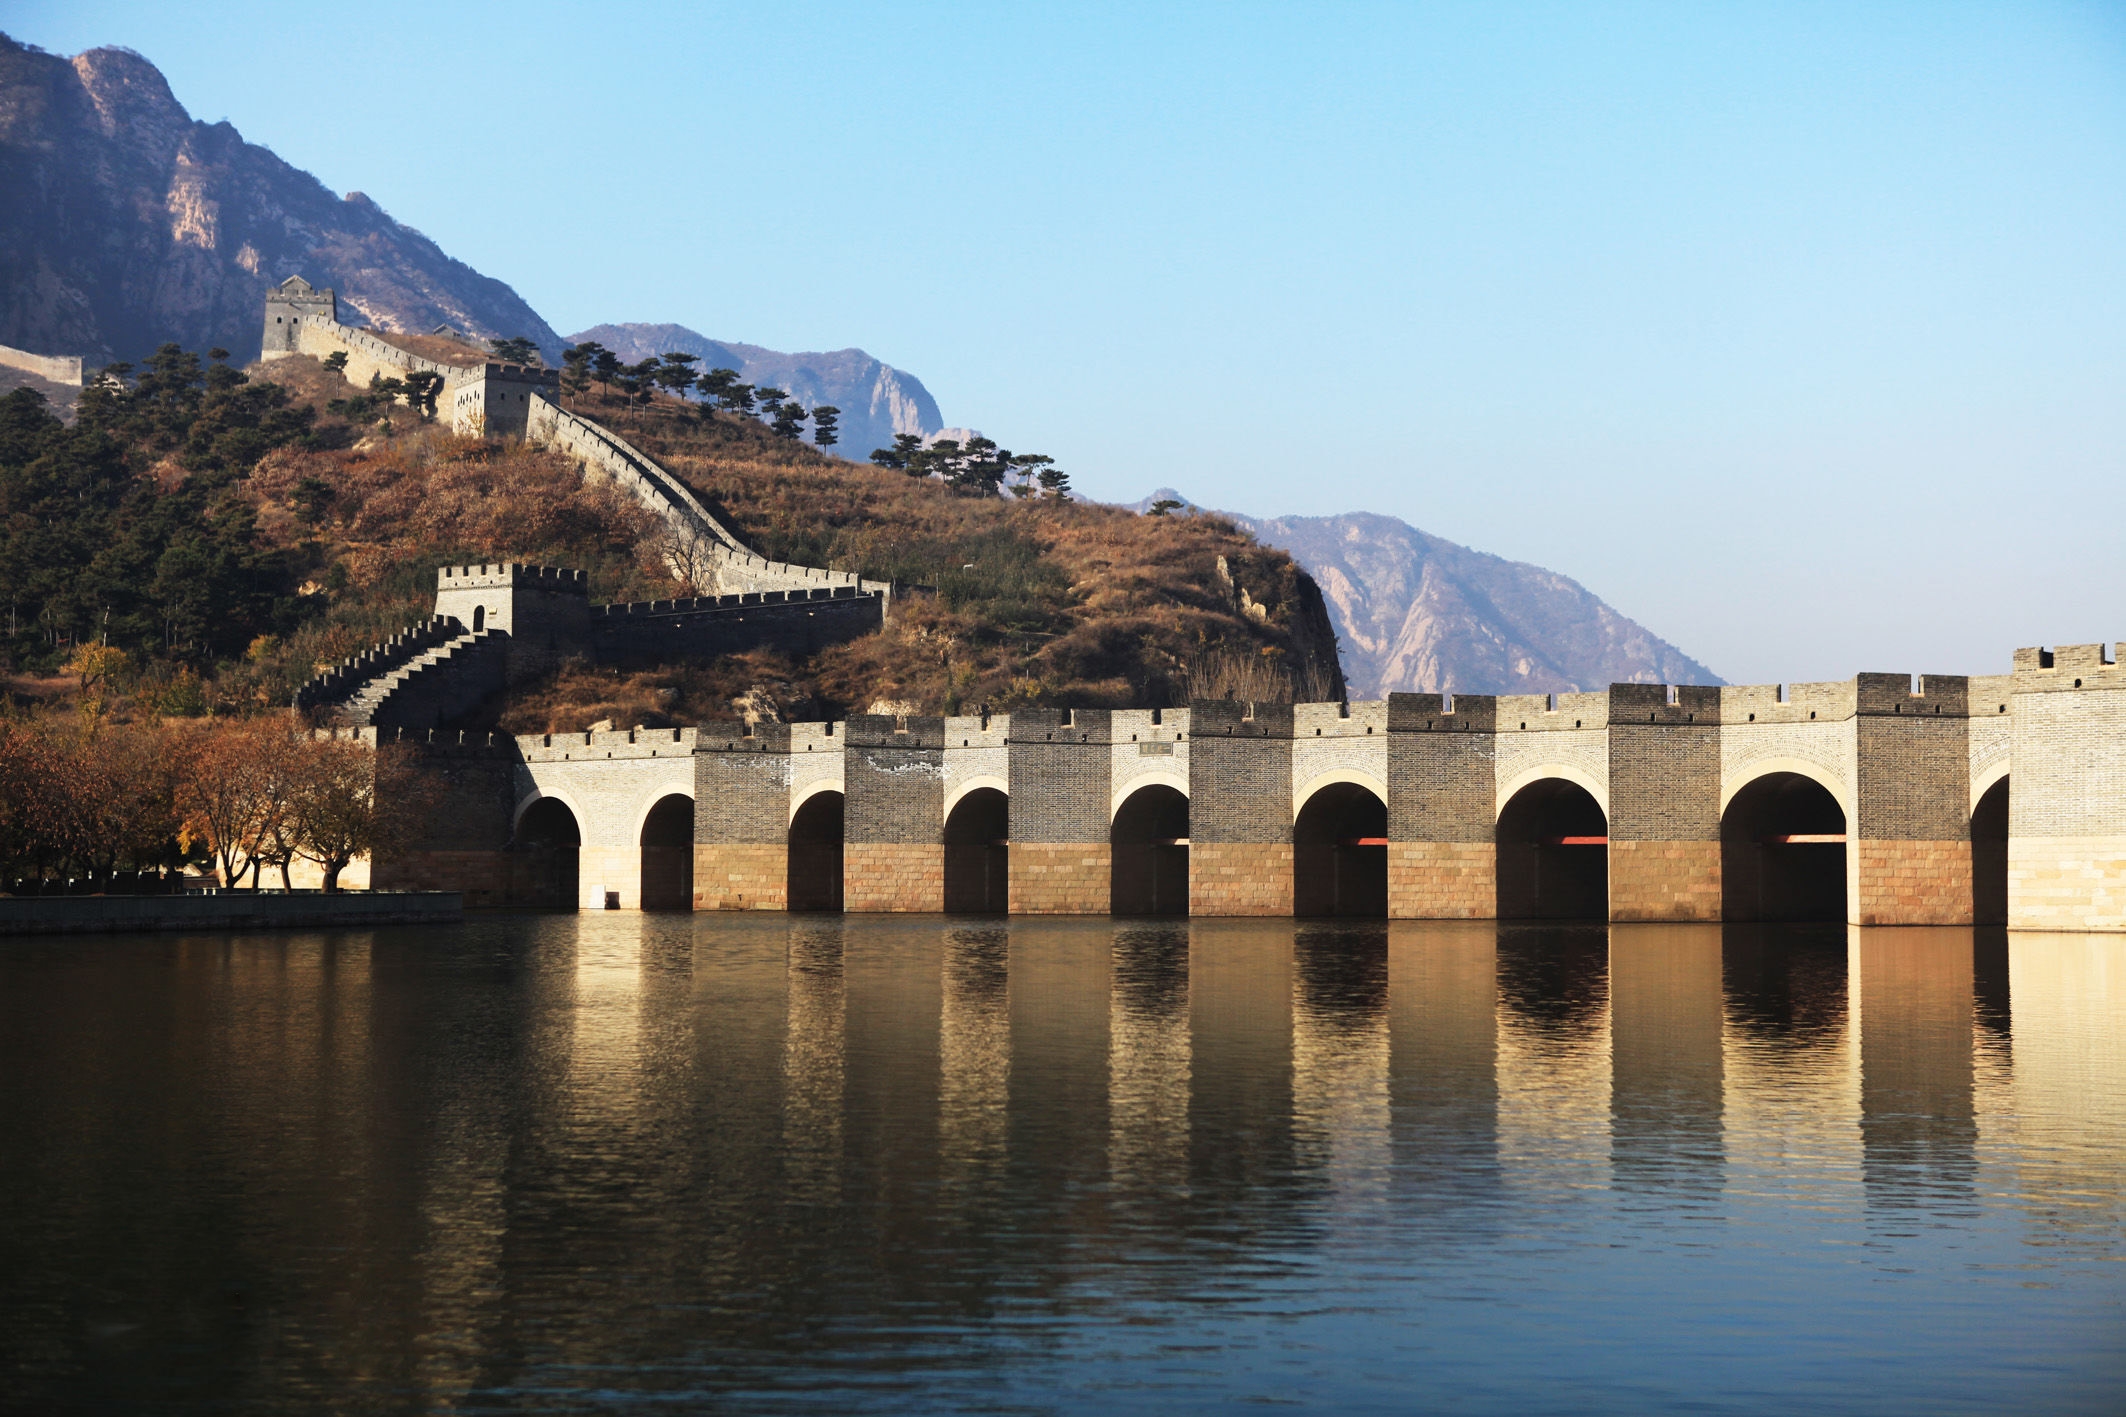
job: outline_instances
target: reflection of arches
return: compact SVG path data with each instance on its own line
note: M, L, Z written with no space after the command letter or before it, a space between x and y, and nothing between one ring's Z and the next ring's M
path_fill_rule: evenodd
M689 796L673 793L658 800L646 815L640 833L641 867L641 908L648 910L687 910L692 908L694 802Z
M1189 893L1189 800L1177 787L1160 781L1137 786L1118 804L1111 827L1111 913L1122 916L1161 915L1176 916L1187 914Z
M944 908L948 913L1003 914L1008 906L1008 834L1009 800L1005 792L990 786L977 786L961 792L948 813L944 829Z
M561 799L541 796L529 803L519 815L511 848L513 898L527 905L572 910L577 908L581 833L576 814Z
M1846 813L1829 786L1814 775L1782 770L1765 773L1739 786L1728 799L1721 821L1723 917L1729 920L1792 921L1843 921L1846 917Z
M1513 920L1607 919L1607 818L1594 794L1579 782L1560 777L1542 777L1529 782L1514 793L1499 813L1495 832L1497 855L1497 911L1499 918Z
M791 824L788 841L787 899L789 911L840 911L843 907L843 865L844 795L839 791L829 789L814 791L799 804Z
M1387 911L1387 814L1384 801L1374 790L1353 780L1331 781L1312 794L1297 813L1294 828L1294 914L1300 916L1350 916L1385 918Z
M2008 907L2008 855L2010 779L2004 772L1981 794L1970 821L1973 885L1973 923L1977 925L2006 925Z

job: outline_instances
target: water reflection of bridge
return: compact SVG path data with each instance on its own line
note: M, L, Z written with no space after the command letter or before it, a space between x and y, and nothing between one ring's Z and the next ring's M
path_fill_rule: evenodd
M1696 1221L1771 1225L1791 1211L1878 1238L1957 1220L2003 1194L2036 1245L2112 1253L2126 1208L2126 940L1951 930L1715 926L1501 927L1485 924L865 920L602 914L489 923L462 956L379 935L187 948L142 996L176 1016L241 1020L213 1037L211 1086L171 1086L156 1096L158 1146L191 1155L187 1184L241 1191L247 1237L300 1233L314 1253L366 1257L332 1285L279 1298L273 1322L306 1340L301 1380L326 1390L385 1380L439 1408L497 1376L487 1365L533 1330L544 1363L728 1351L767 1365L853 1314L1039 1315L1215 1292L1231 1257L1255 1275L1279 1256L1338 1252L1371 1263L1387 1238L1428 1265L1488 1264L1507 1224L1653 1226L1686 1243ZM51 1107L83 1122L65 1165L115 1166L98 1148L138 1145L93 1073L55 1075ZM47 1052L114 1003L87 974L79 991L18 1020L16 1047ZM181 1196L129 1194L127 1225L180 1228ZM113 1059L164 1046L138 1028L112 1035ZM347 1330L346 1305L392 1322Z

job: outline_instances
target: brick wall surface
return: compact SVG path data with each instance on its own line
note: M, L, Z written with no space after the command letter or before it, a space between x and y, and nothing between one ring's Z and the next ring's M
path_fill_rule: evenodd
M941 845L943 838L943 748L945 724L943 718L862 715L850 717L846 729L845 768L845 838L848 843ZM852 895L848 909L857 909Z
M378 890L446 890L462 892L467 906L499 906L512 903L511 862L507 853L496 849L480 850L416 849L394 854L372 865L369 886ZM343 873L342 882L353 884Z
M851 842L844 847L844 910L848 913L938 913L944 910L944 846L940 843Z
M1972 921L1972 855L1969 837L1958 840L1849 840L1847 850L1857 858L1849 875L1856 880L1855 897L1849 904L1849 920L1860 925L1969 925Z
M1485 696L1456 695L1451 715L1445 711L1440 694L1392 694L1388 702L1389 749L1387 754L1389 835L1392 842L1462 843L1492 845L1496 785L1495 700ZM1391 911L1393 907L1393 856L1391 848Z
M1191 759L1190 834L1192 843L1291 843L1291 779L1293 706L1200 700L1191 706ZM1257 910L1207 912L1257 914ZM1285 898L1290 894L1288 865Z
M1295 812L1305 804L1301 797L1310 785L1327 776L1360 777L1385 797L1388 775L1387 703L1381 701L1294 706L1291 778Z
M1864 692L1862 710L1855 722L1859 822L1849 824L1849 834L1868 841L1950 841L1968 838L1969 790L1969 749L1962 680L1927 678L1924 683L1943 692L1912 698L1905 676L1891 676L1897 697L1885 713L1877 696ZM1878 676L1863 676L1863 691L1872 687L1866 681Z
M1290 843L1208 843L1192 840L1190 851L1190 915L1195 916L1290 916L1293 911L1293 851Z
M1075 844L1108 842L1111 792L1111 712L1104 710L1016 709L1011 718L1008 752L1011 792L1011 840L1016 843Z
M1618 841L1612 838L1608 854L1609 914L1612 921L1719 921L1722 916L1721 848L1718 841Z
M1110 909L1111 849L1106 843L1029 843L1013 841L1009 848L1009 911L1014 914L1069 914L1106 915Z
M1676 686L1677 703L1669 705L1666 685L1612 685L1611 704L1608 834L1612 841L1718 841L1720 810L1720 689L1695 686Z
M696 910L782 910L787 908L789 853L786 844L722 842L696 845L693 879L693 905Z
M714 843L786 844L790 814L791 734L789 725L757 724L749 737L743 725L732 723L704 724L697 732L695 759L695 841L703 846Z
M2047 837L2009 840L2009 928L2054 931L2126 931L2126 834L2093 837Z
M1126 797L1134 784L1162 776L1178 777L1185 783L1189 776L1189 711L1171 708L1162 710L1115 710L1110 717L1110 730L1108 806Z
M1396 919L1489 919L1495 917L1497 901L1496 848L1492 842L1440 842L1391 840L1388 850L1389 916Z

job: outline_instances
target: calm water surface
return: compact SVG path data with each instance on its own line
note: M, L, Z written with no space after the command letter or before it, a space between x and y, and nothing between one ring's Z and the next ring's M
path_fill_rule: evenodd
M2120 1412L2126 1400L2126 940L1966 931L1646 927L1570 929L589 915L331 935L105 939L0 945L0 1407L33 1412L807 1411L1175 1412L1286 1406L1324 1411Z

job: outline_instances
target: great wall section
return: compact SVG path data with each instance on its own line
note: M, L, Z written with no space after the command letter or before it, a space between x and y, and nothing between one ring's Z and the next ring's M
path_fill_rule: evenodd
M461 890L469 904L573 908L1222 915L1617 921L1820 920L1862 925L1993 925L2052 931L2126 930L2126 645L2017 650L2010 674L1977 677L1868 674L1836 683L1728 687L1613 685L1606 692L1533 697L1397 694L1376 702L1281 704L1204 701L1166 710L1027 709L1007 714L617 730L514 738L449 728L485 701L575 655L612 664L723 654L765 642L807 649L875 630L888 612L887 584L761 559L656 462L595 422L560 408L551 370L431 360L338 321L334 296L292 277L268 300L265 355L347 353L347 377L436 371L455 428L519 436L562 450L660 516L701 597L593 607L581 572L509 563L441 568L434 618L318 677L297 700L348 736L411 747L446 795L431 835L370 863L373 887Z
M438 399L456 431L477 436L515 436L572 456L592 478L620 487L664 524L665 557L676 574L706 595L643 603L591 606L582 573L510 564L443 568L434 618L318 675L296 695L296 706L350 726L429 729L463 718L512 685L540 676L570 657L601 663L653 663L670 656L707 657L767 645L800 654L877 629L886 615L893 587L848 573L771 561L752 552L678 479L613 432L560 406L556 371L478 359L468 350L463 362L428 357L338 320L336 293L293 276L270 293L265 308L262 358L346 356L342 377L356 386L413 372L433 373L443 381Z

